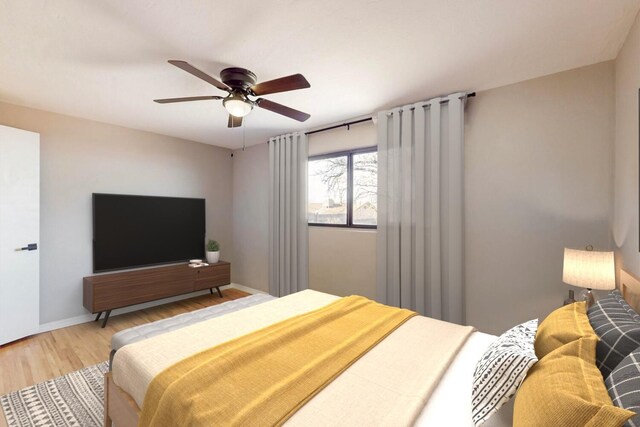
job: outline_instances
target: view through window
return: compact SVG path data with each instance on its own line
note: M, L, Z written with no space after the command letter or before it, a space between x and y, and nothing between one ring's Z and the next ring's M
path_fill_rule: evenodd
M308 224L329 226L374 228L377 223L377 153L374 148L370 148L313 157L309 158L308 173Z

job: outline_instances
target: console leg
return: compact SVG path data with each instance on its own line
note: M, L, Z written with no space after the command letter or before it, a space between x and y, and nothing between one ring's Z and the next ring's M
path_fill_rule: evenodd
M213 288L210 288L210 294L213 295Z
M105 328L106 325L110 315L111 311L112 310L107 310L105 316L102 326L102 328Z
M103 312L102 311L98 313L94 321L96 321L97 322L100 318Z
M223 295L219 287L216 288L216 289L221 299L222 297L223 299Z

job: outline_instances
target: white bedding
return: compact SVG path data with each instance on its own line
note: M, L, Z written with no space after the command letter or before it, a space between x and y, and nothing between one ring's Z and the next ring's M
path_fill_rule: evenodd
M488 346L495 341L498 337L480 332L473 332L443 376L414 425L423 427L440 426L473 427L471 416L472 409L471 402L471 393L473 381L473 375L476 363L484 353ZM512 427L513 404L513 398L487 421L483 426L490 427Z

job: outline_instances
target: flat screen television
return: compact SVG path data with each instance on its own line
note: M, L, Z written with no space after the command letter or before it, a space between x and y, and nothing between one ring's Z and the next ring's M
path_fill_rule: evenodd
M100 272L185 261L196 258L203 258L205 238L205 199L125 195L93 193L93 272Z

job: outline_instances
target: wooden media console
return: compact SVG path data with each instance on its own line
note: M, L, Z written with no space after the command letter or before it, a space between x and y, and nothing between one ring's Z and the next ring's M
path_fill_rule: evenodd
M106 326L110 313L114 309L133 305L207 289L213 294L213 288L222 297L220 286L230 284L230 263L222 261L215 264L196 268L189 267L188 264L172 265L131 271L102 274L83 278L83 306L92 313L97 314L96 321L100 319L101 313L106 312L102 327Z

